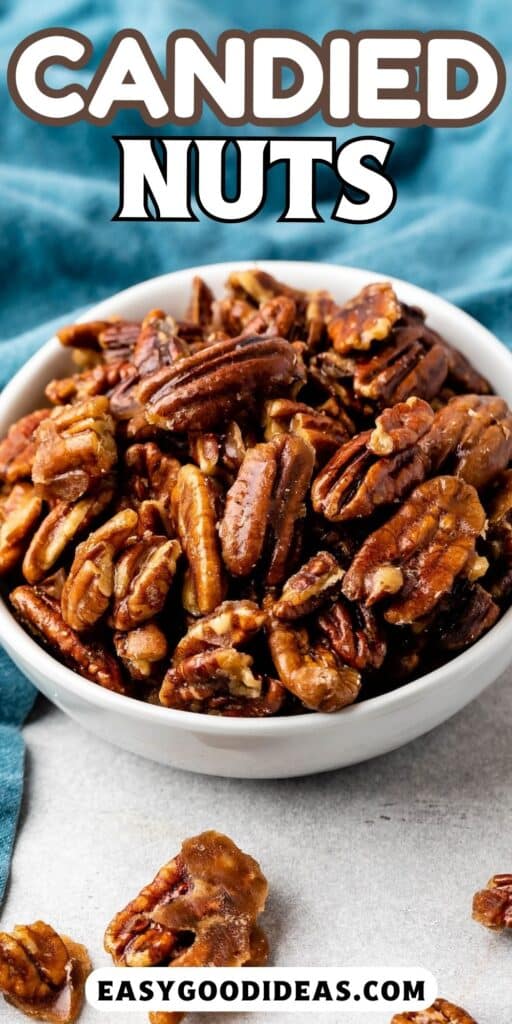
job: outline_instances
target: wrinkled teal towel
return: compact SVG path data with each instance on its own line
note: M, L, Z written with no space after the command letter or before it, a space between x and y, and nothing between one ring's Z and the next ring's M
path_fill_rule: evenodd
M286 258L321 260L361 266L412 280L462 305L512 345L512 192L510 112L510 87L498 111L488 121L469 129L408 128L375 132L397 142L388 166L398 188L398 201L391 215L376 223L356 227L329 220L339 186L327 169L319 170L319 210L326 219L324 224L276 224L284 203L284 183L279 167L273 170L267 201L258 218L243 224L225 225L201 219L196 223L111 223L118 204L118 152L111 135L150 134L135 113L123 111L107 129L85 124L50 129L25 119L9 99L4 74L0 78L2 149L0 159L0 303L2 331L0 338L0 379L5 381L36 347L53 333L54 320L70 321L75 311L139 280L184 266L229 259ZM106 3L102 0L49 0L43 6L9 0L1 6L0 61L4 68L15 46L27 35L46 26L66 26L85 33L95 43L97 64L113 34L124 26L142 29L161 62L167 33L179 28L197 28L212 46L225 28L292 28L318 39L332 29L465 29L484 35L496 45L509 66L512 53L512 17L504 0L469 5L462 0L414 0L396 6L382 0L328 0L320 5L309 0L259 0L259 4L241 4L231 0L161 0ZM6 658L2 659L0 683L0 900L7 871L21 792L23 756L18 730L30 706L33 692ZM333 129L318 120L291 129L290 134L333 134ZM207 112L197 134L226 134ZM350 128L337 133L340 141L370 132L366 129ZM85 84L90 71L79 72Z

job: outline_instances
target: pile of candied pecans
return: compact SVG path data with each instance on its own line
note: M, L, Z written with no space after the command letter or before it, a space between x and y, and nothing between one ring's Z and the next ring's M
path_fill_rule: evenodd
M45 393L53 408L37 409L12 426L0 447L0 566L16 616L56 658L103 687L166 707L231 716L262 716L337 709L396 687L447 661L482 636L510 603L512 582L512 413L463 355L426 324L423 313L400 302L388 282L372 283L342 307L325 291L300 292L257 270L232 273L223 298L215 299L206 284L196 277L184 320L155 309L140 323L116 319L71 325L58 333L79 368L71 377L50 381Z

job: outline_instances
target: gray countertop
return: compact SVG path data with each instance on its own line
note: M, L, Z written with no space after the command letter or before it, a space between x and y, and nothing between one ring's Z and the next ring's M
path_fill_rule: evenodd
M472 894L495 872L512 871L512 687L509 675L446 725L400 750L375 761L325 775L285 781L252 782L203 777L171 770L110 747L94 738L41 699L27 727L27 787L2 927L43 918L89 947L95 966L108 964L101 945L105 925L178 849L183 838L211 827L224 831L260 861L271 886L265 921L276 965L421 964L438 977L441 994L466 1008L479 1024L510 1024L512 1013L512 937L489 934L470 920ZM224 1017L225 1022L252 1024L314 1020L314 1014L256 1014ZM322 1019L343 1024L388 1024L391 1014L334 1014ZM145 1014L118 1013L112 1019L119 1024L146 1020ZM15 1024L21 1016L1 1003L0 1022ZM110 1015L85 1009L81 1024L110 1019Z

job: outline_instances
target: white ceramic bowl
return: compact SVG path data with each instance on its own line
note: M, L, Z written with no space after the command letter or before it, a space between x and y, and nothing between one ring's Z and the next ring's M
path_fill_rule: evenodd
M313 714L262 720L213 717L147 705L100 688L59 663L34 642L15 620L6 604L0 600L0 640L12 659L41 692L66 713L105 740L162 763L206 774L252 778L288 777L320 772L356 763L397 748L440 724L476 697L499 676L512 659L512 608L480 641L446 665L394 691L331 715ZM491 381L498 392L512 404L512 354L483 327L465 313L432 294L400 280L393 281L404 302L424 308L433 327L464 352ZM106 300L87 312L83 319L100 319L117 313L128 318L140 318L151 308L162 307L182 316L193 274L198 273L219 293L230 271L243 265L225 263L185 270L146 281ZM39 405L47 381L68 371L70 357L53 338L33 357L11 381L0 396L0 437L17 418ZM370 280L384 277L364 270L315 263L275 261L257 264L282 280L300 288L328 288L338 301L348 299Z

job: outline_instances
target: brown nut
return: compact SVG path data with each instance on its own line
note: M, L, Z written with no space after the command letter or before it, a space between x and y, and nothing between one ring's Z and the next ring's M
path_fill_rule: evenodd
M450 591L456 578L474 560L476 539L484 530L485 514L474 488L453 477L438 477L420 484L390 520L368 537L346 573L342 587L343 592L350 600L361 601L368 606L385 598L391 598L384 613L386 619L397 626L411 623L428 614L446 593Z
M255 602L248 600L239 601L226 601L219 605L213 612L194 623L178 644L173 654L173 666L177 665L187 658L215 649L229 647L235 648L242 647L251 642L266 622L266 612L262 611Z
M476 1022L466 1011L443 999L437 999L433 1005L428 1009L395 1015L392 1019L391 1024L476 1024Z
M377 670L382 666L387 650L387 644L382 630L372 609L359 605L350 603L341 598L334 605L319 616L317 622L321 631L325 636L331 648L340 659L342 663L360 671Z
M107 612L114 590L114 561L138 526L138 517L136 512L130 509L125 509L114 516L90 535L77 547L74 559L63 589L61 604L62 615L66 623L75 630L80 631L90 629Z
M287 624L274 620L269 627L269 646L273 661L279 677L284 686L292 693L309 709L324 712L335 712L356 701L361 685L361 678L359 672L341 663L332 650L322 643L311 644L306 630L294 628Z
M279 281L267 272L255 268L248 270L231 272L227 285L235 295L243 295L258 306L278 296L284 296L296 300L303 300L307 294Z
M389 282L378 282L367 286L357 295L337 310L329 321L328 334L335 350L341 353L345 353L355 350L368 350L374 341L382 341L388 337L395 323L401 316L402 309Z
M345 364L353 372L353 388L356 396L367 399L381 407L403 402L413 396L429 401L439 393L448 375L449 361L446 349L437 335L430 331L421 319L415 318L409 321L404 317L394 329L390 338L373 353Z
M134 503L138 509L143 501L153 501L157 504L168 534L173 536L171 509L172 495L181 465L177 459L164 453L155 442L146 443L132 445L125 451L124 460L127 474L125 487L128 500Z
M296 319L296 305L293 299L283 295L279 295L262 303L259 310L248 319L240 333L240 337L263 336L289 338Z
M257 918L264 908L268 889L267 883L257 862L239 849L228 837L211 830L184 842L180 853L160 870L153 881L122 911L114 917L105 934L105 947L117 966L240 966L248 962L262 944L253 939Z
M31 483L16 483L9 492L0 498L0 575L5 575L14 569L22 559L29 542L31 533L40 517L42 510L42 500Z
M50 415L50 409L41 409L28 414L20 419L9 428L7 435L0 443L0 481L11 484L23 479L29 479L31 475L33 460L36 449L35 433L40 423Z
M132 678L137 681L148 682L153 678L157 667L162 663L168 652L168 644L164 633L156 623L149 622L125 632L119 632L114 635L114 645L117 654Z
M178 559L181 553L181 547L178 541L150 535L146 536L127 547L116 561L114 573L114 587L113 624L115 629L120 631L131 630L152 618L162 610L176 573Z
M314 464L314 448L301 438L291 435L280 435L271 442L257 445L248 451L236 480L227 495L225 513L219 529L223 558L228 569L235 576L250 575L264 554L266 562L265 580L268 587L276 586L286 578L302 518L306 515L304 503Z
M45 388L45 394L49 401L58 406L70 403L82 402L92 397L104 395L110 396L116 388L124 386L124 381L133 374L133 369L129 363L122 361L107 363L101 363L67 378L58 378L51 381Z
M167 430L208 430L222 424L252 404L261 393L271 396L279 389L304 379L305 371L300 355L290 343L279 338L261 338L257 336L231 339L210 345L173 366L152 373L142 380L138 390L138 398L145 406L145 415L149 423Z
M51 1024L70 1024L77 1020L83 1005L85 981L92 968L86 948L59 934L49 925L41 921L37 921L31 925L16 926L11 934L0 932L0 990L7 1002L26 1015Z
M200 614L207 614L214 610L223 599L225 592L225 582L219 548L217 532L217 514L215 493L210 480L196 466L186 465L180 469L173 495L174 518L179 538L190 569L197 607Z
M486 888L476 893L473 899L473 908L472 913L473 919L487 928L498 931L512 928L512 874L502 874L493 876L487 884Z
M237 421L230 421L224 433L193 433L190 437L190 456L206 476L216 476L231 482L233 475L237 473L249 446L242 430Z
M506 468L512 456L512 413L504 400L496 396L464 395L454 398L436 413L432 429L423 440L423 446L429 457L433 472L442 468L479 489L488 485Z
M348 440L349 434L346 421L337 419L325 412L313 408L305 404L287 399L276 399L265 404L265 439L269 441L278 434L287 433L296 434L311 444L315 452L317 465L322 465Z
M313 508L331 521L339 522L372 515L379 507L398 502L428 475L430 464L429 455L419 447L418 441L426 432L434 417L431 407L420 399L413 399L398 404L377 417L375 429L358 434L341 447L316 477L311 492Z
M37 447L33 461L32 478L42 496L49 499L60 498L67 501L78 499L100 482L111 471L117 460L117 450L114 438L114 422L108 411L109 405L107 397L96 397L83 402L54 409L49 417L40 423L35 436Z
M252 671L253 657L230 646L206 651L181 660L167 671L160 693L160 702L166 706L196 711L208 710L219 696L228 704L234 700L238 703L245 701L250 702L262 696L262 679L255 676Z
M288 579L283 589L280 599L276 601L272 607L272 615L281 620L292 621L307 615L321 607L334 597L340 588L344 573L340 565L330 553L325 551L320 551L306 562L297 573Z
M139 336L141 327L140 322L125 320L121 319L114 320L98 334L98 341L106 364L127 363L131 358L135 344Z
M193 279L190 301L185 315L185 319L205 330L210 326L212 319L213 295L211 290L203 279L196 275Z
M88 322L76 323L62 327L56 334L61 344L66 347L97 351L100 351L100 335L117 321L107 320L97 320Z
M75 503L57 501L33 535L23 561L23 574L29 583L38 583L43 579L59 559L72 540L85 531L108 506L113 498L114 488L113 481L106 479L99 487L97 492L83 498Z
M104 688L120 693L126 694L127 690L116 660L101 643L94 641L86 642L64 621L57 601L49 596L42 587L32 587L24 584L10 593L10 600L19 618L29 631L62 662L81 675Z
M512 470L507 470L498 480L489 502L488 513L488 528L486 538L486 548L491 564L488 584L494 598L499 601L505 600L512 591Z
M436 611L434 622L429 627L430 641L436 650L455 652L461 651L475 642L493 626L499 616L500 610L487 589L477 583L470 582L464 575L456 579L451 592L440 603Z

